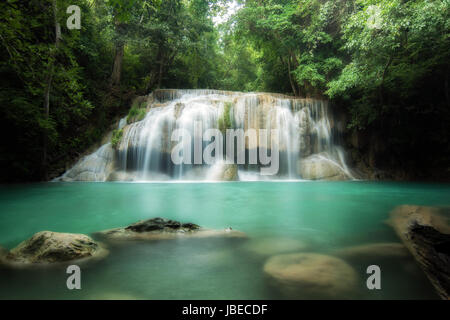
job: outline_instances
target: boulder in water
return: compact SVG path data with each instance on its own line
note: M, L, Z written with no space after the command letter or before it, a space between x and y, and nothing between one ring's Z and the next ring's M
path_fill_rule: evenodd
M439 209L430 207L404 205L396 208L392 211L388 223L393 227L397 234L414 257L443 300L450 300L450 226L447 219L439 214Z
M200 238L207 237L218 237L241 238L246 238L245 233L228 228L223 230L205 229L193 223L183 223L176 221L157 217L132 224L124 228L117 228L99 232L99 235L112 240L157 240L174 239L184 237Z
M22 242L8 253L4 258L4 262L12 264L46 264L71 261L96 257L100 257L105 255L109 252L99 244L86 235L80 234L62 233L47 231L43 231L35 234L29 239Z
M309 157L302 159L298 160L298 172L300 176L304 179L311 180L320 180L324 179L329 180L348 180L349 177L345 171L340 165L324 156L319 154L320 155L313 155Z
M287 298L326 299L341 299L350 298L352 294L357 286L357 275L354 269L344 261L338 258L321 254L307 253L289 254L277 255L268 259L264 266L264 272L268 275L272 282Z

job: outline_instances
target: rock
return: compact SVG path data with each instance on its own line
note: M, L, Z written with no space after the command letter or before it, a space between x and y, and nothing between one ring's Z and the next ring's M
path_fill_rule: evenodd
M348 175L347 175L342 167L333 161L329 159L323 155L319 154L316 154L309 157L299 160L297 168L299 174L303 179L312 180L319 180L323 179L330 180L345 180L349 179Z
M0 261L8 254L8 250L0 246Z
M183 224L177 221L160 218L155 218L146 220L135 223L125 228L127 230L137 232L146 232L158 230L159 231L170 231L175 230L185 232L189 232L200 229L198 225L191 223L185 223Z
M215 164L209 169L207 176L207 180L218 181L237 181L238 179L238 169L236 164L228 164L224 162L220 162Z
M225 165L225 166L222 177L222 181L234 181L238 180L238 172L237 165L235 164L228 164L230 165Z
M391 212L388 222L394 229L397 234L414 257L443 300L450 300L450 226L447 219L439 214L439 209L430 207L404 205L396 208Z
M134 181L135 179L135 177L133 173L129 173L124 171L112 171L108 176L106 180L107 181Z
M353 268L344 261L338 258L321 254L305 253L296 253L279 255L269 258L264 267L264 271L286 297L291 298L324 299L342 299L351 297L352 294L357 286L357 275Z
M56 179L59 181L105 181L109 175L114 169L114 151L111 145L111 143L107 143L99 148L98 150L91 154L84 157L61 177Z
M62 233L47 231L43 231L35 234L29 239L22 242L8 253L4 261L17 264L56 263L103 256L107 254L107 250L88 236L81 234Z
M252 253L263 256L270 256L283 253L303 251L309 247L307 243L294 239L288 238L272 237L274 238L253 239L246 244L245 249Z
M337 250L333 252L333 255L339 256L341 258L348 261L378 261L383 259L400 258L406 258L410 257L410 254L404 245L400 243L374 243L372 244L367 244L349 247Z
M246 235L242 232L229 228L222 230L205 229L193 223L182 223L177 221L160 218L159 217L146 220L140 221L124 228L117 228L99 232L99 235L112 240L159 240L172 239L186 237L194 238L215 237L246 238Z

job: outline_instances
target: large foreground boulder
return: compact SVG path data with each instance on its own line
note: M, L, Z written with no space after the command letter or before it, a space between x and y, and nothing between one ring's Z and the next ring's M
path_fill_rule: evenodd
M117 228L99 232L99 235L114 240L158 240L173 239L183 237L194 237L198 238L209 237L221 237L242 238L246 238L246 235L242 232L229 228L222 230L206 229L192 223L183 223L173 220L165 219L157 217L151 219L140 221L123 228Z
M357 275L353 268L341 259L334 257L320 254L308 253L297 253L293 254L284 254L270 257L264 266L264 272L268 275L272 282L287 298L320 299L343 299L351 297L357 285Z
M298 167L297 165L298 173L302 179L311 180L348 180L349 177L345 171L340 165L326 157L326 155L316 154L298 161Z
M103 256L107 254L107 250L88 236L81 234L62 233L47 231L43 231L35 234L29 239L22 242L8 253L4 258L4 262L14 264L44 264L64 262Z
M439 214L439 209L430 207L404 205L396 208L392 211L388 223L393 227L397 234L415 258L435 288L442 299L448 300L450 297L450 226L447 219Z

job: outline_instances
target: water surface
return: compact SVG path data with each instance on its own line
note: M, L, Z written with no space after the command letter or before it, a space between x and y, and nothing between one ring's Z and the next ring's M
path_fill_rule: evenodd
M292 251L332 254L335 250L362 244L399 241L392 229L384 222L394 207L403 204L410 204L446 207L450 205L450 184L431 184L364 182L243 182L221 183L48 183L6 186L0 187L0 244L9 249L39 231L46 230L89 234L100 230L124 226L142 219L161 217L196 223L204 227L221 229L227 227L243 231L249 236L249 240L211 239L185 239L154 242L127 242L120 244L108 244L111 254L102 261L82 265L82 290L69 291L66 287L65 266L48 269L11 270L0 267L0 298L75 299L107 299L111 298L150 299L264 299L297 298L286 296L263 275L264 263L278 248L270 248L270 243L300 243L305 245ZM433 299L437 297L428 281L412 258L394 258L372 262L382 267L382 291L368 291L365 285L367 261L348 261L357 272L360 286L354 291L354 297L362 299Z

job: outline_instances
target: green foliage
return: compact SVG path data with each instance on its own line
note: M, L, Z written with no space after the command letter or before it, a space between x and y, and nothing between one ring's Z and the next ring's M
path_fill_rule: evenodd
M342 66L342 58L336 54L341 44L339 31L340 27L339 23L347 17L350 4L346 1L334 1L300 0L295 1L275 0L261 2L255 1L245 1L245 5L236 16L236 35L241 38L245 38L246 42L250 41L251 46L256 50L257 62L260 66L258 84L257 89L286 92L301 96L321 96L329 79L336 75ZM273 71L277 72L274 78Z
M123 129L115 129L112 134L111 143L113 148L116 149L119 145L123 136Z
M221 115L218 120L218 127L224 134L227 129L229 129L233 128L232 117L232 113L233 104L230 102L226 102L224 105L223 113Z
M341 98L346 99L353 117L350 127L364 128L380 117L392 116L402 109L417 113L432 112L437 109L436 102L430 104L430 99L440 101L445 104L447 90L445 84L448 80L450 52L449 31L450 1L426 1L418 0L405 2L398 0L381 0L379 1L359 1L360 10L355 11L343 26L344 48L350 57L350 61L343 69L339 77L329 82L327 93L331 98ZM426 80L432 73L433 83L426 91Z
M127 123L129 124L135 122L140 121L144 119L146 115L146 111L145 107L141 109L139 103L135 103L129 111L128 115L127 116Z
M65 26L65 10L71 3L64 0L57 1L57 19L61 26L62 41L55 45L55 18L53 14L53 0L37 0L35 1L8 1L0 3L0 40L2 44L0 51L0 87L2 107L0 113L3 119L8 119L5 128L10 134L9 141L0 142L0 165L3 169L0 175L0 180L7 181L41 179L50 169L50 163L64 165L65 156L74 155L86 148L91 139L80 140L75 138L87 133L89 125L86 121L90 118L95 119L98 112L93 113L95 105L101 100L98 89L98 83L104 82L100 73L95 72L108 65L108 61L98 59L105 48L105 42L97 38L99 27L94 13L87 0L78 3L83 13L82 30L67 30ZM47 117L44 106L44 95L49 88L49 113ZM46 150L46 160L42 151Z
M266 0L238 1L240 8L228 21L219 25L213 23L212 17L226 9L227 0L78 0L82 15L81 30L67 30L65 9L72 3L68 0L42 0L22 1L8 0L0 3L0 112L8 138L0 141L0 181L39 180L51 175L60 174L66 163L101 138L114 118L125 115L131 97L147 94L157 88L208 88L243 91L270 91L310 97L329 97L335 106L345 109L349 115L348 127L352 129L374 129L386 135L386 143L405 157L404 147L434 148L448 152L448 144L450 51L450 0ZM127 121L140 121L146 116L145 106L138 103L129 110ZM232 105L226 104L218 124L222 131L230 127ZM112 85L112 71L120 54L120 83ZM57 4L57 21L61 27L61 40L56 44L53 3ZM45 92L49 91L49 113L45 109Z

